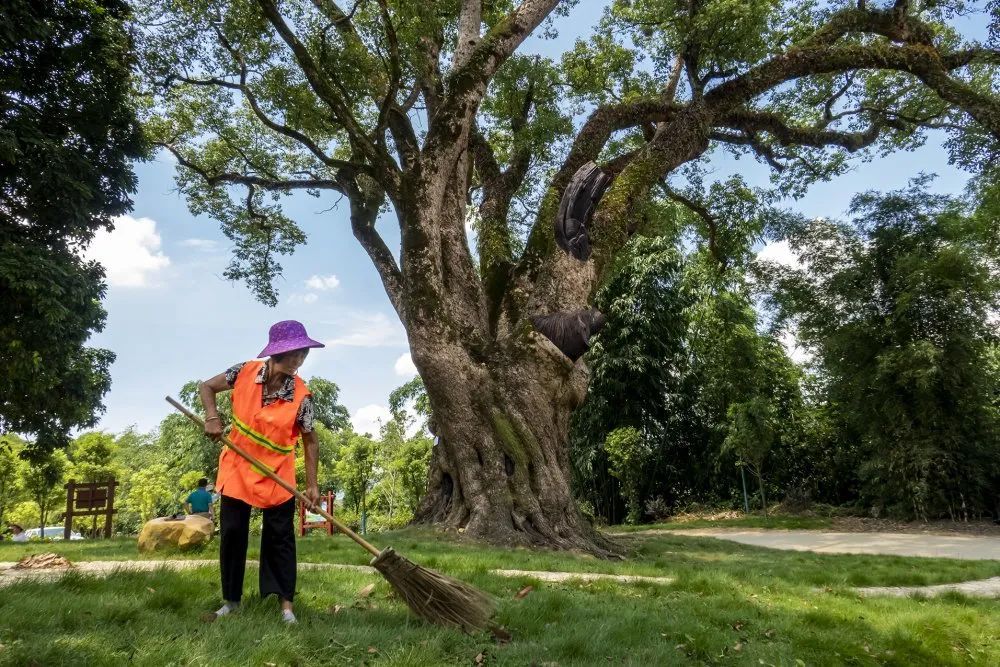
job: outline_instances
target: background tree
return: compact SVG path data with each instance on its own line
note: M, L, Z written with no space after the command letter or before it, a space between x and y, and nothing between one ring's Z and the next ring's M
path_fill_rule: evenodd
M431 416L428 396L421 377L417 376L408 382L392 391L389 397L389 408L394 420L398 421L403 426L404 430L410 427L416 420L421 429L426 429Z
M381 520L373 527L398 528L410 522L417 511L426 488L427 469L433 442L421 428L410 437L404 422L394 418L382 426L379 439L376 444L375 471L377 479L372 488L372 507L379 512Z
M686 484L694 473L690 452L704 450L704 439L692 417L695 395L690 382L686 312L690 299L683 285L684 261L678 249L676 234L653 237L635 237L620 260L620 266L600 292L595 305L607 316L607 324L593 342L587 360L592 374L586 401L573 417L572 454L575 493L591 507L596 516L615 524L625 519L620 473L612 472L605 444L613 431L628 428L639 433L648 456L631 491L630 512L632 521L641 518L643 502L648 498L666 495L672 505L678 495L676 486Z
M110 351L85 346L87 339L104 327L104 270L96 263L82 260L79 252L98 230L113 228L112 216L128 212L136 184L131 161L143 155L143 144L131 97L133 56L131 39L123 24L129 14L126 2L119 0L36 2L14 0L5 3L0 22L0 182L0 358L5 371L0 382L0 430L32 435L24 453L40 460L44 451L67 444L70 429L92 426L103 409L102 399L110 385L109 367L115 356Z
M60 507L60 502L65 500L64 482L68 464L65 454L59 450L45 452L43 456L24 466L23 488L37 508L40 527L44 528L53 509ZM41 537L45 537L44 531Z
M352 4L350 11L335 1L174 2L162 0L145 4L141 25L145 89L153 98L148 130L179 162L178 182L193 211L217 218L235 248L226 276L246 281L261 299L273 305L280 259L306 237L280 207L280 197L295 192L336 192L349 202L352 231L369 256L404 327L441 436L431 458L429 495L421 517L507 543L537 543L604 553L609 547L582 518L570 493L568 443L571 413L586 397L587 371L533 331L532 318L586 310L628 239L645 225L649 204L663 198L662 183L681 192L690 164L715 147L751 154L775 169L781 190L792 194L848 168L848 153L905 149L920 144L929 127L951 131L953 158L973 168L987 164L1000 136L1000 105L994 93L998 56L993 44L967 43L957 31L953 3L824 2L613 1L595 37L576 46L560 63L518 55L522 42L556 12L573 13L574 2L555 0L431 3L385 0ZM590 161L598 161L614 179L586 230L593 253L582 260L567 254L555 243L554 218L571 177ZM390 208L399 224L401 247L397 258L376 229L378 214ZM718 240L708 223L697 226L698 243L712 250ZM470 217L478 229L475 256L464 227Z
M646 444L646 439L636 427L628 426L616 429L608 434L604 444L610 466L610 471L621 483L628 509L627 522L635 524L642 519L642 508L640 492L640 486L643 476L643 468L651 454Z
M344 503L352 508L355 513L364 515L367 510L368 495L375 481L376 449L375 443L370 437L344 430L340 436L340 445L335 466L335 472L341 487L344 491Z
M168 515L181 509L179 500L180 490L176 477L172 478L170 469L166 464L158 463L142 469L134 471L128 480L122 504L125 508L138 514L141 524L155 517Z
M114 436L104 432L83 433L72 441L68 451L69 466L65 479L80 482L103 482L113 480L120 481L122 469L117 462L117 444ZM96 537L98 516L77 518L74 526L88 531Z
M18 456L23 447L23 441L16 436L10 434L0 435L0 527L4 526L5 514L8 508L20 501L22 470L23 463Z
M959 519L995 511L1000 430L996 402L1000 380L993 362L998 338L994 318L1000 304L996 219L947 197L929 193L927 178L920 178L907 189L887 194L865 193L852 199L852 224L799 220L787 229L789 241L806 266L801 269L770 267L777 291L772 301L781 323L795 328L799 339L815 353L825 396L847 433L861 443L859 471L865 503L924 519L944 515Z
M750 465L765 498L762 465L771 448L795 447L802 438L797 426L801 418L800 375L777 339L762 331L748 274L767 228L781 224L789 216L771 206L767 193L752 190L739 177L704 188L696 172L684 192L665 187L664 196L671 202L649 213L656 238L635 237L619 260L619 265L598 294L597 304L607 315L607 326L597 335L587 359L592 372L587 400L574 417L574 455L577 491L592 505L596 516L609 521L621 521L615 498L627 497L632 521L638 521L647 505L660 515L693 502L728 502L738 494L740 475L734 473L734 464ZM631 445L622 451L642 454L627 471L620 450L610 475L630 483L626 493L606 481L605 470L609 464L606 434L628 426L627 436L639 434L643 442L633 444L634 438L615 439L615 445ZM680 232L693 227L712 240L709 244L686 248ZM776 469L775 483L786 483L786 470Z
M337 384L329 380L319 377L312 377L307 384L312 393L315 418L331 431L341 430L350 427L350 416L346 407L339 403L339 396L340 390Z
M119 470L116 464L117 450L117 444L114 436L105 432L92 432L82 434L72 441L68 454L71 465L68 471L68 477L78 482L99 482L108 481L115 478Z

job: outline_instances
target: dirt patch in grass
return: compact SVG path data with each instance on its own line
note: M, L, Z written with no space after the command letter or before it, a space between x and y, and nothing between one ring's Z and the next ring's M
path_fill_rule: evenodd
M988 520L963 522L946 521L916 522L905 522L886 519L878 519L862 517L833 517L831 521L830 530L844 532L888 532L954 534L994 536L1000 536L1000 526Z

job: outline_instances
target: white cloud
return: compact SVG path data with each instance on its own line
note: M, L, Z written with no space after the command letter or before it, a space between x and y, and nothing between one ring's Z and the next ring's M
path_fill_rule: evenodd
M160 251L161 239L156 230L156 222L149 218L134 218L130 216L115 217L114 230L110 232L103 230L99 231L85 253L86 258L100 262L106 269L108 285L118 287L148 287L157 274L170 265L170 259Z
M410 353L405 353L398 358L394 364L394 368L396 375L404 377L412 377L417 374L417 370L414 364Z
M207 252L215 250L218 244L216 240L207 239L191 238L182 240L180 243L181 247L186 247Z
M757 256L758 260L765 261L769 261L794 269L801 269L803 265L797 255L790 247L788 241L780 241L766 244L760 251Z
M313 304L319 299L319 295L312 292L303 294L299 293L294 293L289 296L288 301L289 304Z
M384 313L369 313L357 312L337 322L337 326L343 331L340 335L324 342L330 347L344 346L349 347L368 347L366 348L401 346L406 344L405 333L401 325L397 320L388 318Z
M314 275L305 281L306 286L310 289L319 291L330 290L334 289L339 286L340 282L336 275L331 274L327 276Z
M351 421L354 431L361 434L369 434L376 437L380 434L381 425L391 420L391 414L387 406L371 404L360 408L351 416Z

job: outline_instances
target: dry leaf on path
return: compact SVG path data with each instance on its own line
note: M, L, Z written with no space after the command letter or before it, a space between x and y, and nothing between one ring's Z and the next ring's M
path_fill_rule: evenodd
M43 553L22 557L14 567L14 569L61 569L74 567L70 561L60 555L53 553Z
M528 594L534 590L534 586L528 585L519 591L515 594L514 599L522 599L528 595Z

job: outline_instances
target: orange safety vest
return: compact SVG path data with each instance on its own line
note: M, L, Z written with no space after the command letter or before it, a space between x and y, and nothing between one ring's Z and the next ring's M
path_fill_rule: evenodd
M250 361L245 364L237 376L232 393L233 423L229 438L291 485L296 486L294 450L300 435L297 417L303 398L311 395L305 383L296 375L293 401L277 400L265 407L261 403L265 384L254 381L264 361ZM262 471L228 447L224 447L220 457L216 488L224 495L242 500L256 508L276 507L291 498L292 494L267 477Z

